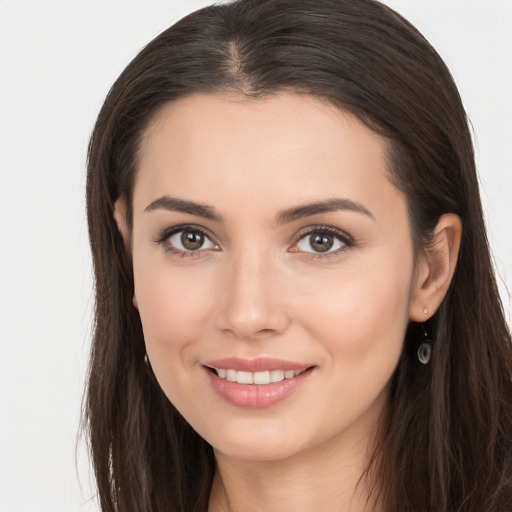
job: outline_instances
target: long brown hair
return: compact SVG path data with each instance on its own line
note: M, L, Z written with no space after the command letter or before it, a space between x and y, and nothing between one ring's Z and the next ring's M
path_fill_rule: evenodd
M287 90L320 97L355 115L387 140L394 183L406 194L415 248L421 252L441 215L452 211L461 217L463 234L457 269L448 294L428 326L434 339L432 361L427 367L416 362L417 325L411 323L405 337L403 353L392 382L390 406L377 447L369 462L368 474L377 475L370 493L390 512L451 511L492 512L511 509L512 503L512 368L511 341L495 283L483 219L470 132L463 105L449 71L434 49L413 26L392 10L374 0L239 0L197 10L161 34L140 52L115 82L100 112L88 149L87 210L95 274L96 312L85 416L102 511L206 511L215 466L212 448L198 436L163 394L149 367L144 364L145 349L139 315L132 304L133 280L130 258L113 218L114 201L123 195L130 206L140 140L148 123L164 104L194 92L234 91L254 98Z

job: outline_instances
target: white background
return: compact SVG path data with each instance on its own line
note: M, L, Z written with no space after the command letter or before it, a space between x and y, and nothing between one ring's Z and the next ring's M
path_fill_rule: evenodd
M87 140L103 98L119 73L144 44L185 13L209 3L205 0L87 0L0 0L0 512L97 512L83 443L75 453L83 387L91 333L92 279L84 208L85 156ZM512 288L512 149L512 31L512 0L387 0L415 24L437 48L453 72L474 128L476 148L490 238L502 281L501 288L510 324L511 308L504 287Z

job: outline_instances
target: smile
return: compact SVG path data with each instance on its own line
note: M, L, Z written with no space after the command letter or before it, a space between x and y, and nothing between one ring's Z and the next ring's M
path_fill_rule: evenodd
M258 409L272 406L287 399L306 383L314 372L316 366L271 358L243 359L237 357L211 361L203 365L212 388L219 397L231 405L247 409Z
M245 371L238 371L234 369L228 369L214 368L219 378L221 378L231 382L236 382L239 384L244 384L253 385L251 384L264 385L280 382L286 379L290 379L303 373L306 370L280 370L282 369L253 372Z

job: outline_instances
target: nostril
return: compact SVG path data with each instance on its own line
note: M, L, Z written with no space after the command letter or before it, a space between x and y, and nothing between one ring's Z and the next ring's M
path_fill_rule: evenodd
M276 332L274 329L264 328L266 329L261 329L255 333L255 337L266 337L275 333Z
M278 334L280 330L268 328L258 329L251 329L251 325L238 325L230 328L222 329L223 333L229 336L240 339L251 340L257 340L269 338Z

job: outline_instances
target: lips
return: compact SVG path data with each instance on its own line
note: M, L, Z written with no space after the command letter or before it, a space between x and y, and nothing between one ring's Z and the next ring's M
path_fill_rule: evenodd
M226 358L205 363L209 380L215 392L223 399L232 405L239 407L251 409L269 407L287 398L306 382L313 369L313 365L304 364L271 358L261 358L252 360L235 358Z
M291 370L304 370L311 366L310 364L304 364L280 359L270 358L246 359L232 357L211 361L204 363L204 366L212 368L233 369L239 371L255 372L277 370L282 370L286 371Z

